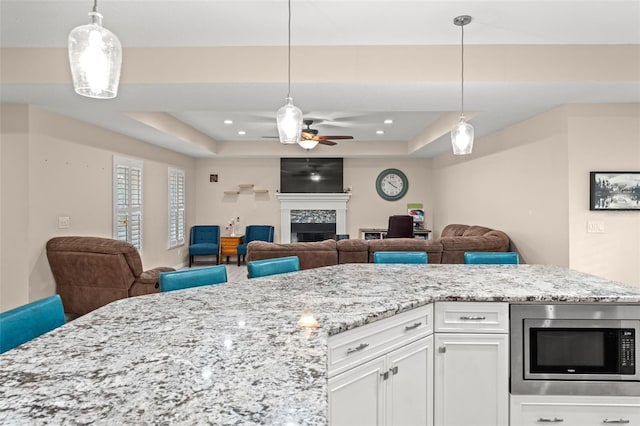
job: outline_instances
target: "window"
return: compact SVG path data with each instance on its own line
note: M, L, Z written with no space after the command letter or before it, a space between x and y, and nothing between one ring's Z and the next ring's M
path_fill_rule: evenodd
M141 252L142 246L142 192L143 188L142 184L143 164L141 160L132 159L114 156L113 161L114 214L113 235L114 239L126 241L132 244Z
M185 243L185 171L169 167L169 180L168 184L169 194L169 249Z

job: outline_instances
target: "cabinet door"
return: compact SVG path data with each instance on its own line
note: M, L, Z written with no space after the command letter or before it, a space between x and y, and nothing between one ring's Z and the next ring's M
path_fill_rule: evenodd
M429 336L392 352L387 357L389 369L389 379L387 385L386 406L387 410L386 417L388 425L417 426L433 425L433 336Z
M508 334L435 334L435 360L434 417L436 425L477 426L508 424L508 403L509 399L508 386Z
M329 397L329 423L333 426L354 426L361 425L365 426L384 425L384 388L386 384L383 374L387 372L385 358L382 356L329 379L328 383Z

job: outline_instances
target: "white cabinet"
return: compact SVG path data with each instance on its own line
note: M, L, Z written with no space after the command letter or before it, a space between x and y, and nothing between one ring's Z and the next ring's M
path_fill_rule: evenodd
M433 342L433 337L429 336L409 344L329 379L329 424L336 426L411 425L421 426L432 425Z
M332 426L345 425L433 425L433 336L433 305L428 305L329 337L329 422Z
M480 303L446 302L436 303L435 326L434 424L462 426L507 425L509 420L509 403L508 305L501 303Z
M566 426L640 425L640 397L590 396L521 395L511 395L511 425L518 426L549 424L559 424Z

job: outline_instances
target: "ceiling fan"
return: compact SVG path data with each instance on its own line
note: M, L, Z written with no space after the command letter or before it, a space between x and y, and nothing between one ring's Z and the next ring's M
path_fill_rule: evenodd
M302 121L307 127L301 131L301 140L312 140L316 141L320 144L331 146L338 144L331 139L340 140L353 139L353 136L342 135L326 136L322 135L318 135L318 130L310 127L314 121L310 119L306 119ZM263 136L263 138L279 138L276 136Z
M311 140L318 141L318 143L330 146L338 144L330 139L340 140L353 139L353 136L344 136L346 135L338 136L324 136L318 135L318 130L309 128L313 124L313 120L307 119L302 121L307 127L302 130L301 137L302 140Z

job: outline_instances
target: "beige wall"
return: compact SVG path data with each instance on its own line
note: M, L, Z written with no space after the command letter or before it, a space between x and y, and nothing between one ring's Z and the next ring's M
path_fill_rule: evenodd
M46 257L45 246L47 240L57 235L88 235L112 237L112 163L114 154L142 159L144 163L144 219L142 261L145 268L180 265L186 260L186 246L168 251L167 166L172 165L185 169L187 180L187 225L191 224L195 215L194 159L34 107L2 105L2 245L0 293L0 311L55 293L55 286ZM58 216L70 216L70 229L58 229ZM27 123L20 126L11 123Z
M448 153L433 160L433 174L435 186L435 229L440 230L448 223L479 224L501 229L508 233L525 263L555 264L635 285L640 285L640 270L638 265L640 257L640 215L636 212L588 212L589 170L640 170L640 118L638 105L574 105L558 108L476 141L474 152L470 157L455 158ZM605 234L587 234L587 220L605 220Z
M569 202L570 264L571 268L623 282L640 286L640 211L624 211L606 212L589 210L589 171L640 171L640 105L635 105L576 105L569 108L568 126L569 142L569 181L570 195ZM587 233L587 224L590 220L604 222L605 233Z
M248 224L273 224L275 228L275 241L280 241L280 204L276 197L280 179L280 158L252 159L240 159L201 159L197 161L196 184L196 195L197 199L196 224L216 224L224 227L231 217L240 217L241 229ZM386 227L389 214L406 214L407 203L424 203L426 212L426 226L430 226L432 218L432 193L430 159L361 159L345 158L344 163L344 188L352 186L352 195L347 205L347 231L353 239L359 236L359 227ZM409 190L403 199L395 202L385 201L377 195L374 184L379 173L387 168L398 168L406 174L409 181ZM270 190L267 194L254 194L251 189L238 189L240 183L252 183L256 187ZM218 174L220 180L216 183L209 182L209 174ZM239 190L239 195L225 195L224 191Z
M28 113L28 107L23 105L3 105L0 109L0 127L1 131L0 144L0 248L0 312L29 301L29 280L27 231L28 227L28 197L24 194L28 193L28 171L25 166L28 162L28 128L29 124Z

